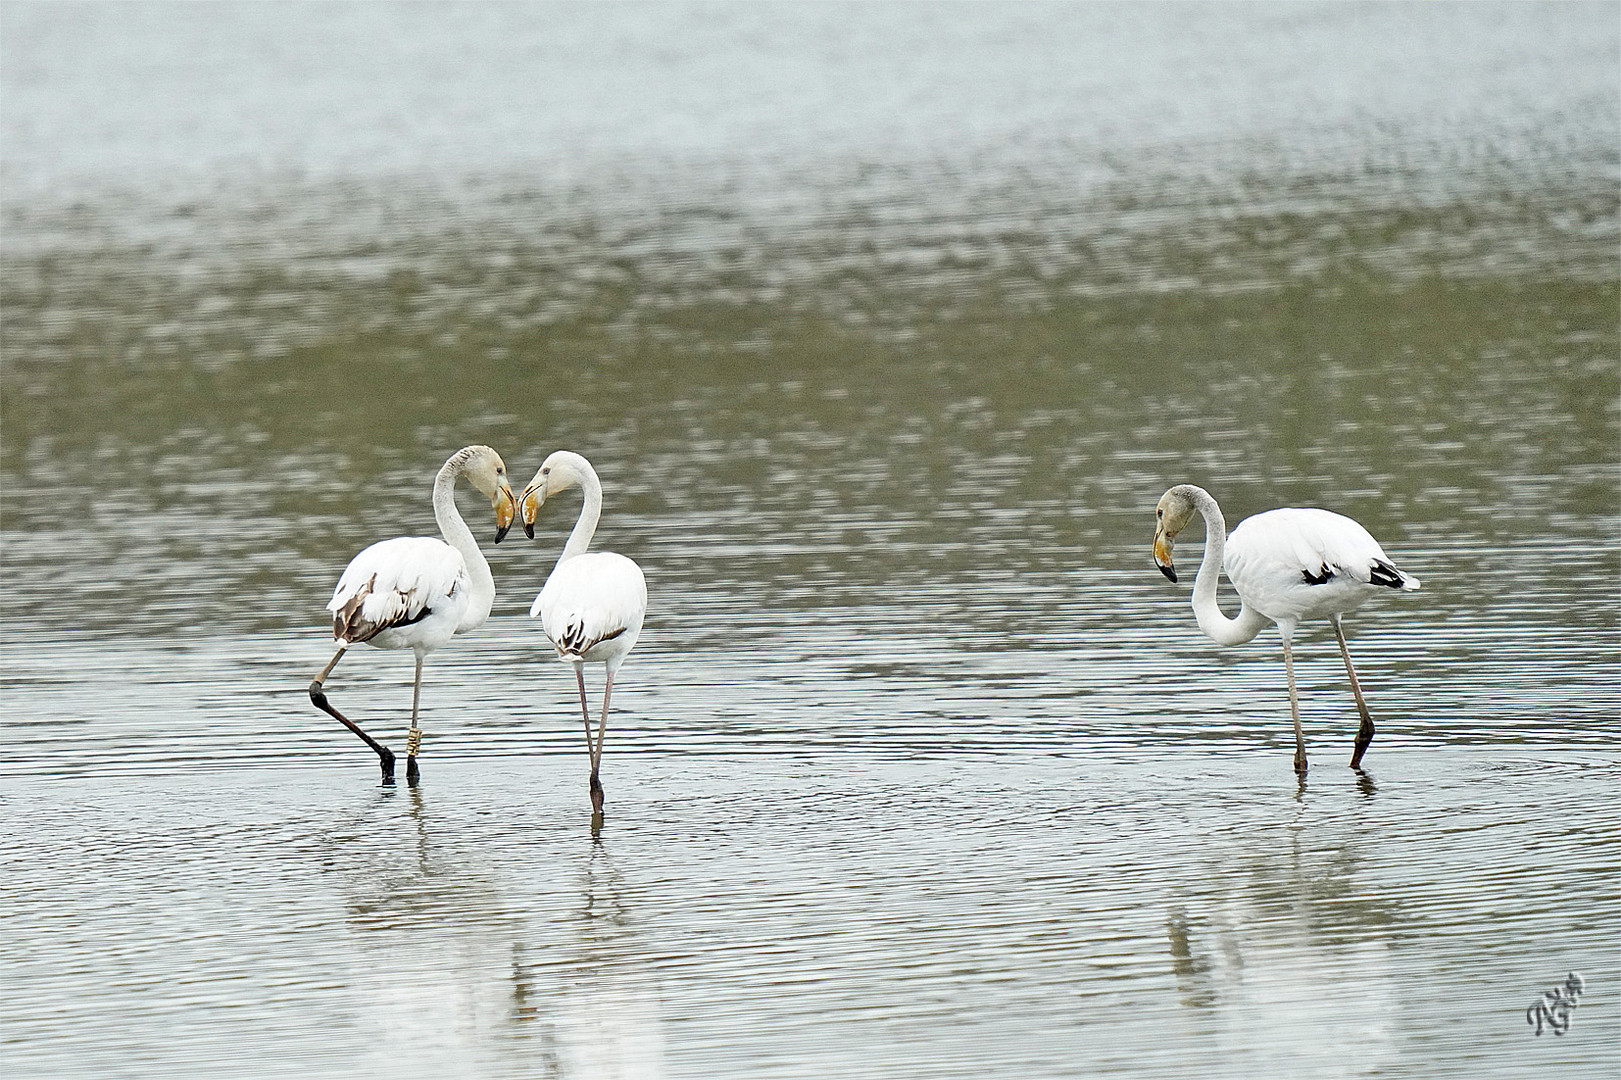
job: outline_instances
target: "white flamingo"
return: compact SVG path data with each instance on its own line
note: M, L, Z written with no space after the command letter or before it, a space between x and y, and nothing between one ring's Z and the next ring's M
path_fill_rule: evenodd
M473 486L490 498L497 525L496 543L505 536L515 513L515 502L501 457L489 446L471 445L455 452L439 470L433 488L434 513L443 538L405 537L377 542L359 553L346 568L326 609L334 613L335 655L308 687L312 702L351 730L378 754L385 785L393 782L394 754L339 712L328 701L322 685L349 647L362 642L383 649L412 648L416 658L411 723L407 741L409 783L418 779L417 753L422 734L417 725L423 661L430 651L486 622L496 593L490 567L454 503L455 481L464 475Z
M540 615L545 634L555 647L560 660L573 666L577 679L590 763L589 788L594 814L601 816L604 796L598 773L615 673L633 648L641 631L647 604L645 578L637 563L617 553L587 551L601 515L602 491L596 471L582 455L558 450L547 458L519 499L524 533L532 539L535 516L546 499L578 484L583 492L582 511L551 574L529 610L530 617ZM606 673L601 717L594 744L583 667L586 662L603 662Z
M1169 488L1159 501L1153 551L1158 568L1174 583L1177 579L1172 558L1173 542L1197 510L1206 522L1206 545L1193 590L1192 603L1200 629L1219 645L1238 645L1249 641L1271 622L1280 628L1296 742L1295 770L1303 779L1307 768L1291 652L1292 637L1300 620L1328 616L1342 652L1361 721L1350 766L1357 770L1375 731L1351 661L1340 618L1385 588L1407 591L1420 589L1419 580L1397 569L1367 530L1353 519L1321 509L1284 508L1268 511L1243 520L1228 537L1222 512L1210 493L1192 484ZM1237 617L1229 620L1221 611L1216 599L1218 574L1223 567L1238 593L1242 604Z

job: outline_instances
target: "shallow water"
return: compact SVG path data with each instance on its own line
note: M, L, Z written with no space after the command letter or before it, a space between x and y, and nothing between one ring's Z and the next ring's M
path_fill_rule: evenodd
M1615 728L1621 702L1618 633L1617 35L1614 5L1324 6L10 6L0 11L3 363L0 367L0 789L9 971L0 1004L0 1069L8 1076L1083 1076L1613 1075L1621 1059ZM422 786L379 789L372 755L308 703L307 681L331 655L322 607L345 561L375 538L432 531L427 486L447 453L473 440L496 445L521 481L560 446L591 457L608 492L599 545L636 557L650 580L648 627L617 683L604 767L609 817L592 836L573 683L526 616L578 504L547 505L535 538L486 546L500 591L490 624L427 662ZM1379 731L1360 776L1345 767L1356 717L1328 628L1309 627L1297 651L1311 779L1297 786L1277 635L1221 650L1148 558L1154 500L1182 480L1209 486L1233 519L1277 505L1323 504L1361 519L1424 590L1368 604L1347 625ZM399 749L411 687L408 656L355 649L328 684L334 701ZM1575 970L1587 984L1568 1033L1533 1035L1524 1010ZM487 542L487 510L464 492L460 507Z
M1149 751L723 754L636 753L609 759L614 814L599 844L581 829L571 761L553 757L434 762L430 784L379 792L332 768L267 767L147 776L138 786L85 780L12 783L8 800L56 843L27 857L28 893L12 901L12 978L45 991L8 1002L9 1071L203 1072L226 1060L242 1075L393 1073L412 1075L1088 1075L1109 1069L1167 1075L1199 1054L1209 1075L1406 1073L1461 1076L1598 1065L1607 1039L1598 910L1580 911L1597 875L1614 872L1612 773L1595 755L1545 748L1386 751L1365 783L1339 769L1295 798L1278 779L1279 756L1173 745ZM1560 1042L1525 1032L1522 1010L1569 967L1586 971L1591 992ZM1550 815L1540 801L1554 784L1577 810Z

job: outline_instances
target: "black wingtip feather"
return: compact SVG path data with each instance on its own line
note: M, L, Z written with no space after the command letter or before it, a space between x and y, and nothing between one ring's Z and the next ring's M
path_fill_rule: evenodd
M1405 576L1390 563L1380 560L1375 560L1370 567L1370 582L1375 585L1390 587L1399 589L1403 588L1406 582Z

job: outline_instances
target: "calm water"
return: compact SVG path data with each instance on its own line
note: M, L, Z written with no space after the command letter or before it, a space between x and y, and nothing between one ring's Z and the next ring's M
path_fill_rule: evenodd
M1621 9L1618 5L6 5L0 8L0 239L4 361L0 369L0 857L4 864L0 1071L7 1076L910 1077L1607 1076L1621 1067L1617 722L1621 714L1621 335L1617 335ZM650 580L648 628L620 678L604 764L609 818L592 837L572 682L525 615L577 511L569 496L489 554L500 591L489 625L428 661L422 786L379 789L372 755L308 703L306 683L330 655L324 604L345 561L375 538L432 531L428 485L452 449L492 443L523 480L553 448L585 452L608 490L599 544L637 558ZM1211 645L1148 557L1155 499L1182 480L1210 487L1233 520L1276 505L1324 504L1361 519L1425 589L1364 607L1347 625L1379 731L1360 777L1345 767L1356 720L1331 633L1312 627L1299 652L1311 781L1297 786L1276 633L1234 650ZM328 685L334 700L399 749L410 698L410 657L357 649ZM1524 1011L1575 970L1587 984L1568 1033L1533 1035ZM462 509L487 541L487 511L464 491Z

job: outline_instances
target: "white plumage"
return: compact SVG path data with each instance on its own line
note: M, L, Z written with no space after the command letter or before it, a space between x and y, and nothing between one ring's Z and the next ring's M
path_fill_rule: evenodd
M646 607L645 579L637 563L620 554L586 552L559 563L530 607L529 615L541 617L544 634L555 644L560 659L571 663L576 659L615 665L628 654L639 636Z
M601 515L602 493L597 473L582 455L566 451L551 453L520 498L524 530L532 539L535 516L547 498L577 484L583 491L583 506L578 520L552 573L530 608L530 617L540 616L545 633L562 661L574 666L590 758L589 788L595 815L601 815L603 800L599 768L615 673L638 640L647 606L646 580L638 564L621 554L587 551ZM582 665L589 662L605 665L605 682L601 718L593 744L589 710Z
M381 648L413 648L429 651L442 645L459 632L471 629L483 620L462 626L470 611L472 585L466 561L458 550L438 538L402 537L378 542L363 550L345 570L326 609L335 615L334 638L350 644L365 642ZM348 618L337 618L344 609L350 609Z
M1199 627L1213 640L1226 646L1246 643L1268 624L1277 623L1282 637L1291 709L1297 738L1296 771L1303 777L1307 769L1292 660L1292 636L1301 620L1327 616L1333 627L1342 652L1361 721L1350 765L1356 769L1375 731L1345 641L1341 618L1384 590L1419 590L1419 580L1399 570L1364 527L1348 517L1316 508L1286 508L1264 512L1242 521L1228 537L1221 510L1209 493L1195 485L1179 485L1168 490L1159 502L1153 555L1162 572L1172 581L1177 580L1172 559L1174 540L1196 511L1204 517L1207 534L1205 552L1194 584L1193 605ZM1237 618L1227 619L1216 602L1217 576L1223 568L1240 596L1241 607Z
M376 542L355 557L342 574L326 610L333 613L333 633L338 651L308 688L313 703L342 722L378 754L385 783L392 782L394 754L337 711L326 698L322 685L350 645L362 643L385 649L412 648L416 655L411 725L408 741L408 780L414 783L418 775L416 756L421 734L417 726L423 661L429 652L486 622L494 599L494 583L488 564L454 504L454 482L463 475L491 500L497 522L496 543L504 536L514 516L515 504L502 460L492 448L476 445L463 448L447 460L436 477L433 494L435 516L444 538L406 537Z
M1420 582L1398 570L1371 534L1355 520L1327 510L1311 508L1286 508L1260 513L1242 521L1227 538L1223 566L1243 601L1275 622L1307 619L1348 613L1379 594L1381 586L1416 591Z

